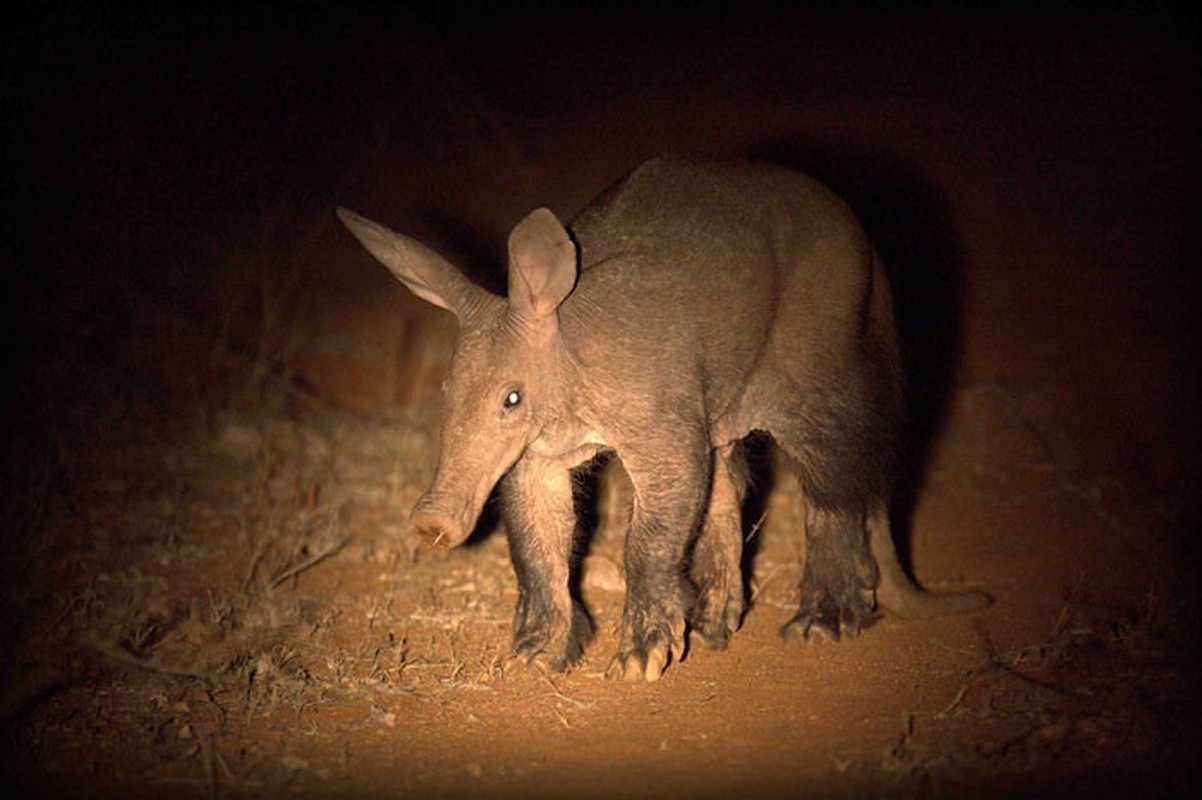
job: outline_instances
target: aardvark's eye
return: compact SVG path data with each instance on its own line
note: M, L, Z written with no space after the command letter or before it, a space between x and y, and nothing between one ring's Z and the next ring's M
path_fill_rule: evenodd
M516 389L512 389L506 393L503 403L505 408L508 409L514 408L520 404L522 400L522 396L520 391Z

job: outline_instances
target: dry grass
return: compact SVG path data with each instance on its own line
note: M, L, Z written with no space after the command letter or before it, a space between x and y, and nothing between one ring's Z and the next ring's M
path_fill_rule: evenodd
M508 626L514 590L502 540L494 536L465 556L422 551L402 524L434 453L420 424L380 423L293 407L284 415L218 413L213 431L174 439L128 439L99 448L78 464L71 497L44 496L35 547L40 611L31 614L15 653L19 680L5 697L4 722L24 774L121 783L115 747L141 749L160 787L208 797L256 794L299 774L321 784L319 767L255 739L279 724L315 725L314 712L362 725L396 727L398 697L434 708L459 693L486 691L509 679ZM1120 617L1082 603L1079 588L1070 594L1046 639L999 653L982 627L975 666L940 709L907 712L895 737L874 750L833 758L838 772L876 776L897 795L930 796L982 785L1006 785L1038 770L1089 770L1119 750L1137 758L1157 758L1167 720L1181 720L1170 705L1180 682L1171 669L1154 592L1139 613ZM752 599L758 605L790 607L801 563L792 544L759 550ZM517 680L539 680L558 725L571 731L594 706L556 680L519 671ZM87 729L110 731L116 735L80 762ZM785 499L764 512L789 520L797 510ZM604 534L598 546L612 558L619 537ZM975 745L948 747L951 739L970 729Z
M183 784L210 794L257 779L244 766L239 774L221 760L226 738L278 718L361 699L373 709L388 708L397 692L421 698L479 689L503 677L504 625L492 623L487 643L470 633L482 616L500 622L509 616L479 601L469 572L448 580L436 564L421 564L413 543L396 549L388 528L372 529L367 519L404 518L414 490L382 492L378 478L398 461L429 463L428 438L348 418L229 418L226 422L214 436L99 447L73 481L72 497L43 494L34 550L39 610L28 619L10 656L10 680L3 702L4 725L24 757L19 774L76 774L73 751L84 741L83 728L95 724L118 734L111 746L138 745L169 775L180 769ZM365 591L334 589L319 577L317 594L308 592L305 580L321 569L374 573L378 580ZM347 440L355 451L330 444L331 425ZM403 579L394 572L398 551L410 569ZM485 588L500 594L496 575ZM102 760L87 767L104 773Z

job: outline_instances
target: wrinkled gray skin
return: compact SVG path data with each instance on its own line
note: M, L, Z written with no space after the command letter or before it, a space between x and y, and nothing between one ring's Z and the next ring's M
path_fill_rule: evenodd
M538 208L516 226L509 239L508 298L500 298L474 285L430 248L340 208L339 216L365 247L417 295L456 314L461 330L444 391L441 456L433 485L414 509L414 529L435 547L455 546L470 534L493 487L499 480L520 596L515 616L514 649L519 659L558 671L578 660L592 628L569 591L569 565L576 526L570 470L605 450L616 450L634 486L633 512L625 550L627 589L619 649L608 675L652 681L684 653L686 624L714 647L723 648L743 615L741 504L747 481L741 441L752 432L768 432L790 458L807 500L805 565L798 612L783 632L807 642L851 636L872 620L878 603L902 616L919 617L983 607L989 600L982 594L929 595L912 584L898 565L886 514L903 394L889 290L879 261L848 207L826 189L801 175L774 167L705 162L670 156L647 162L598 198L566 230L550 211Z

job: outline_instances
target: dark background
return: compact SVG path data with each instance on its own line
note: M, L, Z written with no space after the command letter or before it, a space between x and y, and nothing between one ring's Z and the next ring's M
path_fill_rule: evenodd
M310 356L331 340L379 363L359 342L395 335L394 305L372 310L362 296L405 294L347 258L328 211L343 202L429 239L495 286L504 231L530 207L547 203L567 217L608 182L648 156L672 148L767 158L814 173L848 199L891 264L921 431L933 429L959 361L966 287L966 245L956 195L978 189L1000 213L993 234L1027 235L1051 264L1001 263L995 282L1034 299L1010 317L1055 319L1057 305L1122 305L1125 327L1165 356L1162 383L1147 387L1149 422L1131 445L1165 451L1174 473L1195 450L1196 321L1197 15L1171 4L1112 5L1086 13L1059 7L1001 13L915 5L818 11L762 5L685 13L633 7L602 10L465 3L392 7L119 11L80 5L26 9L5 32L7 197L6 339L16 357L6 417L59 428L98 396L138 394L150 408L162 407L181 377L162 361L189 357L177 336L164 354L165 325L186 328L254 361L259 370L367 411L426 398L403 368L373 394L373 375L358 374L367 390L334 389ZM212 378L189 364L188 396Z

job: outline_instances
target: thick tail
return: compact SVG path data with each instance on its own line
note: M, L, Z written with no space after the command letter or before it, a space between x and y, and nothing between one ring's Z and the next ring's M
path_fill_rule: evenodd
M869 515L868 523L871 551L878 565L880 577L875 597L879 605L900 617L908 619L921 619L982 609L992 604L992 597L982 592L972 591L935 594L927 592L916 585L903 570L897 557L887 513L880 512Z

